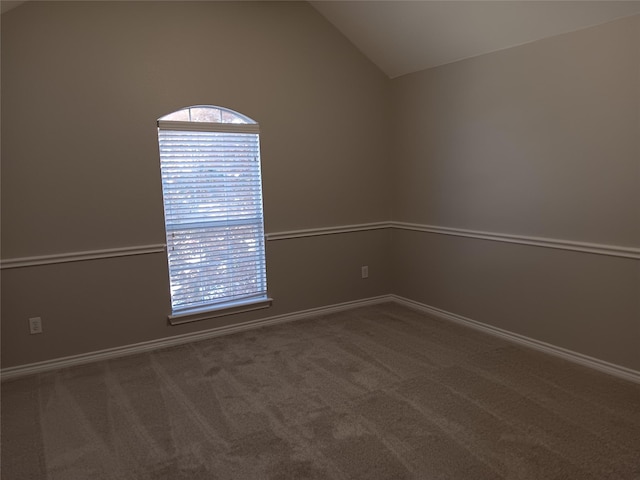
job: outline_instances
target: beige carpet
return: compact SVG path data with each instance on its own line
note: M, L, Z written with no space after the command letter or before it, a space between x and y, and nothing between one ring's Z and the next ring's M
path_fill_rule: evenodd
M640 479L640 387L389 303L157 351L7 382L2 385L2 480L199 479L537 479L615 480Z

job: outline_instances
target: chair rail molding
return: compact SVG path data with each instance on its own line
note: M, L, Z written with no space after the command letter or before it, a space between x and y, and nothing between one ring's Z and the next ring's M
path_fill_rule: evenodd
M319 236L366 231L385 229L392 227L391 222L372 222L374 223L356 224L315 228L295 230L270 233L266 234L266 238L268 241L272 241L292 239Z
M533 236L517 235L455 228L403 222L389 222L392 228L409 231L414 231L494 241L565 250L634 259L640 259L640 248L605 244L584 242Z
M72 262L122 257L160 253L164 253L166 246L163 244L154 244L152 245L147 245L128 247L96 250L73 252L40 256L24 257L7 259L3 259L0 264L0 269L8 269L29 267Z
M640 260L640 248L533 236L519 235L456 228L415 223L392 221L384 221L359 224L354 224L293 230L268 233L264 236L267 241L278 241L388 229L419 232L525 245L529 246L547 248ZM0 269L10 269L90 260L94 260L139 255L165 253L167 244L152 244L137 246L97 250L82 251L38 256L5 259L0 262Z

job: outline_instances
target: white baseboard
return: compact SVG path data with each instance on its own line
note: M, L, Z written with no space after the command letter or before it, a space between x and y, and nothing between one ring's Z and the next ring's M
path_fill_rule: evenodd
M635 383L640 383L640 372L521 335L396 295L385 295L366 299L353 301L286 314L190 333L113 348L3 369L0 372L0 380L5 381L43 372L141 353L168 347L282 323L295 321L365 306L389 302L394 302L455 323L552 355Z
M396 295L390 295L393 301L402 305L421 311L430 315L481 331L488 334L561 358L635 383L640 383L640 372L632 369L614 364L560 347L524 336L437 308Z
M385 295L361 300L347 302L280 315L260 319L227 326L218 327L202 331L190 333L97 351L2 369L0 373L1 382L30 375L99 361L112 359L202 340L287 322L295 321L365 306L393 301L391 295Z

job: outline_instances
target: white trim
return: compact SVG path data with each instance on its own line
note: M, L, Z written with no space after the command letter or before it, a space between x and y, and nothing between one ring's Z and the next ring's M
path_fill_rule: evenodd
M356 224L330 227L326 227L305 229L270 233L266 234L266 240L271 241L319 236L346 233L384 229L389 228L393 225L389 222L373 222L375 223Z
M582 242L541 237L518 235L445 227L423 224L389 221L331 227L303 229L271 233L266 234L266 240L271 241L292 239L353 232L374 230L391 228L408 231L415 231L486 240L571 251L634 259L640 259L640 248L594 243Z
M173 131L200 131L211 132L244 133L259 134L260 130L259 125L255 123L251 124L223 123L199 122L180 121L158 120L158 128L162 130Z
M136 354L240 332L283 323L305 319L360 307L388 302L394 302L430 315L468 327L503 339L530 348L636 383L640 383L640 372L521 335L396 295L391 294L366 299L347 302L249 321L238 324L148 341L130 345L24 365L2 369L0 373L0 380L5 381L43 372Z
M394 301L404 306L415 309L433 316L484 332L490 335L552 355L620 378L640 384L640 372L632 369L611 363L573 351L496 327L459 315L396 295L389 295Z
M269 233L265 235L266 241L273 241L338 234L385 229L391 228L408 231L415 231L518 244L586 253L634 259L640 259L640 248L594 243L581 242L558 239L498 233L402 222L373 222L369 223L305 229ZM155 253L164 253L166 246L162 244L155 244L121 248L75 252L42 256L26 257L3 260L0 264L0 269L18 268L79 261L119 257Z
M65 368L105 360L113 359L131 355L202 340L278 324L305 319L360 307L388 302L392 301L392 297L387 295L377 297L341 303L323 307L314 308L297 312L248 321L237 324L213 328L207 330L184 334L113 348L24 365L2 369L0 373L0 380L4 381L58 369Z
M507 234L492 232L480 231L401 222L390 222L390 227L398 229L464 237L541 247L558 249L588 253L611 256L635 259L640 259L640 248L629 247L625 247L614 245L581 242L549 238Z
M20 268L62 263L90 260L112 258L165 252L165 244L155 244L153 245L148 245L129 247L66 253L41 256L25 257L2 260L0 265L0 269Z
M184 312L170 315L168 317L169 324L173 326L225 316L268 308L272 306L273 299L265 296L261 296L234 302L226 302L214 308L212 306L196 309L190 309Z

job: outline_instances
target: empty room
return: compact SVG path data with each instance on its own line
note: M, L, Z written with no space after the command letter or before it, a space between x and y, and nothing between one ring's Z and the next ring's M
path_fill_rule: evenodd
M519 479L640 480L640 1L39 1L1 1L1 245L0 476L2 480L357 479Z

